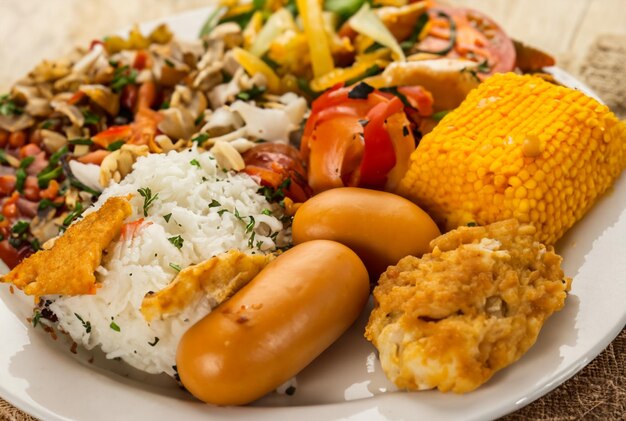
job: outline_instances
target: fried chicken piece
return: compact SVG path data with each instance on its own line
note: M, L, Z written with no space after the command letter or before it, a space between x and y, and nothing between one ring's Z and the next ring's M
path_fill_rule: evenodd
M180 271L176 277L168 286L156 293L146 295L142 302L141 311L145 319L149 322L157 318L165 319L181 312L203 292L209 300L212 308L226 300L249 282L273 259L274 255L249 255L237 250L232 250L213 257L199 264L188 267Z
M419 258L408 256L382 274L378 285L373 292L376 304L364 334L379 350L381 365L388 378L400 388L414 390L437 388L442 391L461 393L472 391L488 380L494 373L519 359L535 342L545 320L554 312L562 308L571 283L560 267L561 257L532 238L536 229L529 225L521 225L514 219L480 227L462 227L438 237L431 242L432 253Z
M119 234L124 221L131 213L131 207L127 199L122 197L112 197L105 202L100 209L91 213L69 227L63 235L57 238L50 250L41 250L27 258L1 279L4 282L12 283L27 294L36 296L52 294L72 295L87 294L94 294L96 290L96 279L94 273L101 261L103 251Z

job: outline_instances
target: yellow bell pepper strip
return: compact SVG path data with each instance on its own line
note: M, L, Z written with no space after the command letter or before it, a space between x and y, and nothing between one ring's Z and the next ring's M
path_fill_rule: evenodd
M282 8L272 14L263 27L256 38L249 51L256 56L259 57L263 56L269 49L273 41L283 33L288 30L295 30L296 28L295 23L291 14L287 9Z
M269 65L266 64L263 60L247 51L240 48L233 48L233 56L238 63L244 68L248 74L253 75L256 73L262 73L266 78L268 91L272 93L280 93L281 83L279 78Z
M308 42L314 77L320 77L334 69L334 63L328 39L325 31L321 5L318 0L297 0L298 9L301 16Z
M368 3L365 3L357 13L348 21L349 25L354 31L371 38L380 44L391 49L395 55L397 60L402 61L406 60L404 53L397 40L374 11L372 11Z

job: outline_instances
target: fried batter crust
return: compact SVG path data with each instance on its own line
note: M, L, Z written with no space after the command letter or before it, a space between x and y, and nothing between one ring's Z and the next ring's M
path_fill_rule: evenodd
M534 227L521 225L515 220L509 220L482 227L463 227L440 236L431 242L432 253L419 258L408 256L385 272L373 292L376 303L364 335L378 348L383 371L400 388L414 390L437 388L442 391L462 393L472 391L488 380L494 373L519 359L535 342L545 320L554 312L562 308L571 283L560 267L561 257L533 239Z
M119 234L124 221L131 213L131 207L127 199L122 197L112 197L105 202L100 209L91 213L69 227L66 232L57 239L51 249L39 251L24 260L5 276L1 280L12 284L21 289L27 294L36 296L54 294L70 295L91 294L96 293L96 279L94 273L101 261L103 251Z
M237 250L232 250L213 257L199 264L184 268L169 285L156 293L147 295L142 302L141 311L146 321L151 321L157 318L163 319L180 313L202 293L208 298L212 308L218 305L230 297L249 282L273 259L274 255L249 255Z

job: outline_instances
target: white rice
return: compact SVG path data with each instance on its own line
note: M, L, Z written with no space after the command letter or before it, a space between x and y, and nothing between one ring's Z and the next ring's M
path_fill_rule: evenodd
M135 367L146 372L175 374L175 353L180 338L186 330L211 310L206 299L199 300L179 315L147 323L140 312L141 303L146 293L160 290L173 280L177 272L172 266L186 267L232 249L238 249L252 253L268 252L277 248L270 233L280 232L276 241L288 241L287 233L279 219L281 212L278 206L269 204L263 196L257 193L259 186L246 174L227 173L218 167L214 158L207 152L199 153L195 148L178 153L156 154L137 160L131 173L120 183L111 185L103 192L98 201L86 214L100 207L109 197L132 195L131 203L133 212L126 222L142 219L146 221L132 239L118 240L109 247L101 266L96 270L97 281L100 285L96 294L68 297L53 297L54 301L49 307L59 318L58 327L69 333L75 342L89 349L100 346L109 358L120 358ZM137 190L146 187L159 196L149 209L147 218L143 214L144 199ZM250 221L249 215L254 218L255 237L250 241L251 231L246 231L246 226ZM184 241L180 250L167 239L180 235ZM266 215L268 209L272 211L272 215ZM168 223L164 217L170 214Z

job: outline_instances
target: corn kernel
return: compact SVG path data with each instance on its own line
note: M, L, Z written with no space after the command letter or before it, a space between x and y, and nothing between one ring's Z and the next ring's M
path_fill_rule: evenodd
M448 229L454 229L461 221L473 220L480 224L487 224L513 216L536 227L536 239L552 245L578 220L583 216L626 166L626 122L621 122L606 107L576 90L554 85L534 76L509 73L492 76L475 89L457 109L447 115L439 126L424 137L411 157L411 167L401 182L398 192L425 208L438 223Z

